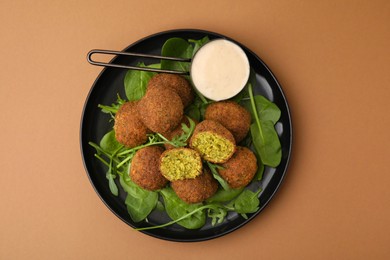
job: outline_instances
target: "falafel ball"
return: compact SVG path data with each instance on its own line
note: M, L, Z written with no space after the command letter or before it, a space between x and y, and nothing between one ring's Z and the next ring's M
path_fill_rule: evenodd
M180 123L176 128L169 132L163 133L163 136L169 140L172 141L173 138L177 136L179 136L183 134L182 124L184 124L188 127L190 127L190 122L187 116L183 116L183 118ZM165 144L164 145L165 149L171 149L175 148L174 146L168 143L167 143ZM191 119L195 124L197 123L195 120Z
M191 104L194 98L194 92L191 86L187 80L184 77L173 74L161 73L154 76L149 80L147 88L147 91L154 88L165 88L163 89L169 88L176 92L180 97L182 101L184 107L186 107L190 104Z
M216 102L209 105L208 106L205 111L205 119L217 121L229 130L235 138L237 144L246 136L249 131L251 122L251 116L249 112L245 108L241 106L237 103L233 101L222 101L220 102Z
M195 128L194 132L190 140L190 147L198 151L201 155L204 160L215 163L223 163L229 160L230 157L234 154L236 146L235 140L231 132L218 122L210 120L204 120L198 124Z
M163 152L163 148L158 146L150 146L138 150L132 160L132 162L129 175L133 182L139 186L144 189L153 191L164 188L167 185L168 181L161 173L159 167L160 156Z
M187 179L192 179L196 177L202 173L202 161L200 156L198 152L192 149L188 148L174 148L163 152L160 158L160 169L161 173L164 177L170 181L173 181Z
M238 146L236 151L232 157L226 163L222 164L223 169L217 169L220 175L229 185L232 189L242 188L246 186L250 183L257 171L258 167L257 163L257 159L253 152L249 149L245 147Z
M115 137L118 142L129 148L133 148L146 142L147 138L148 129L142 122L138 116L137 111L137 105L138 101L131 101L123 104L119 109L115 116L115 120L114 127Z
M154 88L147 91L145 96L141 99L137 105L138 110L138 114L143 123L151 130L154 132L162 133L173 130L180 122L183 116L183 105L181 100L177 93L169 88L165 89L161 88Z
M202 174L193 179L189 179L179 180L171 182L171 186L172 188L180 199L189 204L202 202L210 197L215 194L218 188L218 184L216 180L212 176L208 169L205 169Z

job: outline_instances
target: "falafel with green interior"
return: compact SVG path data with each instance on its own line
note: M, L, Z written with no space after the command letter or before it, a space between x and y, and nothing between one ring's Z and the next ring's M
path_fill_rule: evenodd
M147 90L155 88L161 88L165 89L169 88L176 92L180 97L182 101L184 108L191 104L194 98L194 92L191 86L187 80L183 77L175 74L160 73L152 77L149 81L147 86Z
M222 178L226 181L231 188L235 189L242 188L246 186L250 183L257 171L258 167L257 163L257 159L253 152L249 148L237 146L237 149L233 156L226 162L221 165L224 168L218 169L218 172Z
M192 179L196 177L201 174L203 166L201 158L198 152L192 149L188 148L176 148L164 151L160 158L160 170L163 176L170 181L173 181L187 179Z
M213 120L218 122L228 129L233 135L235 138L237 144L248 134L250 128L251 120L251 116L249 112L243 107L237 103L233 101L221 101L219 102L215 102L208 105L205 111L205 119L209 120Z
M161 133L167 132L172 130L178 126L184 114L184 110L182 102L178 94L174 91L168 88L167 89L159 88L152 88L146 92L145 96L141 99L137 105L138 110L138 114L145 126L154 132Z
M171 182L171 186L174 191L180 199L187 203L191 204L195 203L199 203L209 198L215 194L218 188L218 184L216 180L212 176L209 170L205 169L202 174L193 179L189 179L179 180Z
M120 143L129 148L133 148L146 142L147 140L147 134L149 130L147 128L140 119L137 114L137 105L138 101L131 101L123 104L119 109L115 116L114 128L115 136L116 140Z
M145 147L137 151L135 155L132 160L129 175L133 182L139 186L144 189L153 191L164 188L167 185L168 181L161 173L159 167L160 156L163 152L163 148L158 146L148 146L150 147Z
M223 163L229 160L230 157L234 154L236 147L235 140L231 132L218 122L210 120L204 120L198 124L195 128L194 132L190 140L190 147L198 151L204 160L215 163Z

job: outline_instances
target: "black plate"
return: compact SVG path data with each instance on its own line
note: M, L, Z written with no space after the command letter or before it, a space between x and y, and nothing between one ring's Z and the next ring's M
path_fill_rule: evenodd
M212 227L209 222L199 230L187 230L177 225L173 225L162 229L143 231L144 233L161 239L186 242L207 240L227 234L237 229L252 220L268 203L274 195L283 179L290 159L292 140L292 131L291 118L287 102L280 85L272 73L260 58L242 44L238 43L244 50L249 58L250 64L256 75L256 83L254 87L254 93L263 95L277 105L281 110L281 117L276 126L282 146L282 160L277 169L266 167L262 181L251 188L262 187L263 191L259 194L260 202L259 210L252 214L248 214L248 220L234 213L230 213L224 223ZM102 113L97 104L110 104L116 101L117 92L125 98L123 81L127 70L119 69L105 68L97 78L92 87L87 97L82 115L80 133L81 151L86 171L95 190L107 207L120 219L132 227L141 227L148 224L144 222L134 223L128 215L125 204L125 194L121 189L118 197L112 196L105 175L107 168L94 157L95 150L88 145L88 141L98 142L112 127L112 123L109 123L110 116ZM209 35L209 39L224 38L237 42L225 36L207 31L188 29L161 32L144 38L130 45L124 51L154 54L160 54L161 48L166 40L173 37L180 37L186 39L199 39ZM141 61L147 64L157 62L143 58L117 57L110 62L122 64L134 65ZM165 213L159 212L154 212L147 218L151 224L161 224L169 221Z

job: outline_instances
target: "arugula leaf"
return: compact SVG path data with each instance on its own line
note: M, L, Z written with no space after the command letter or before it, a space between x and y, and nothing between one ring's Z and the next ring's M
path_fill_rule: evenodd
M124 80L125 92L127 97L129 101L135 101L140 99L145 95L147 87L149 80L157 73L144 71L134 70L128 70L128 71L125 76ZM140 63L136 66L145 67L146 67L144 63Z
M228 184L219 174L217 170L218 169L225 169L221 166L216 164L211 163L207 161L207 164L210 169L211 172L215 180L216 179L218 181L224 190L230 190L230 188Z

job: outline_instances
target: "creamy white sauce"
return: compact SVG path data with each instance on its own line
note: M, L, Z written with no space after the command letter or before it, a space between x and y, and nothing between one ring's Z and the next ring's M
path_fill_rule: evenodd
M215 101L226 100L238 94L245 86L248 80L250 72L249 61L244 51L239 46L232 42L224 39L217 39L210 42L201 47L192 60L191 69L191 78L197 90L206 97Z

